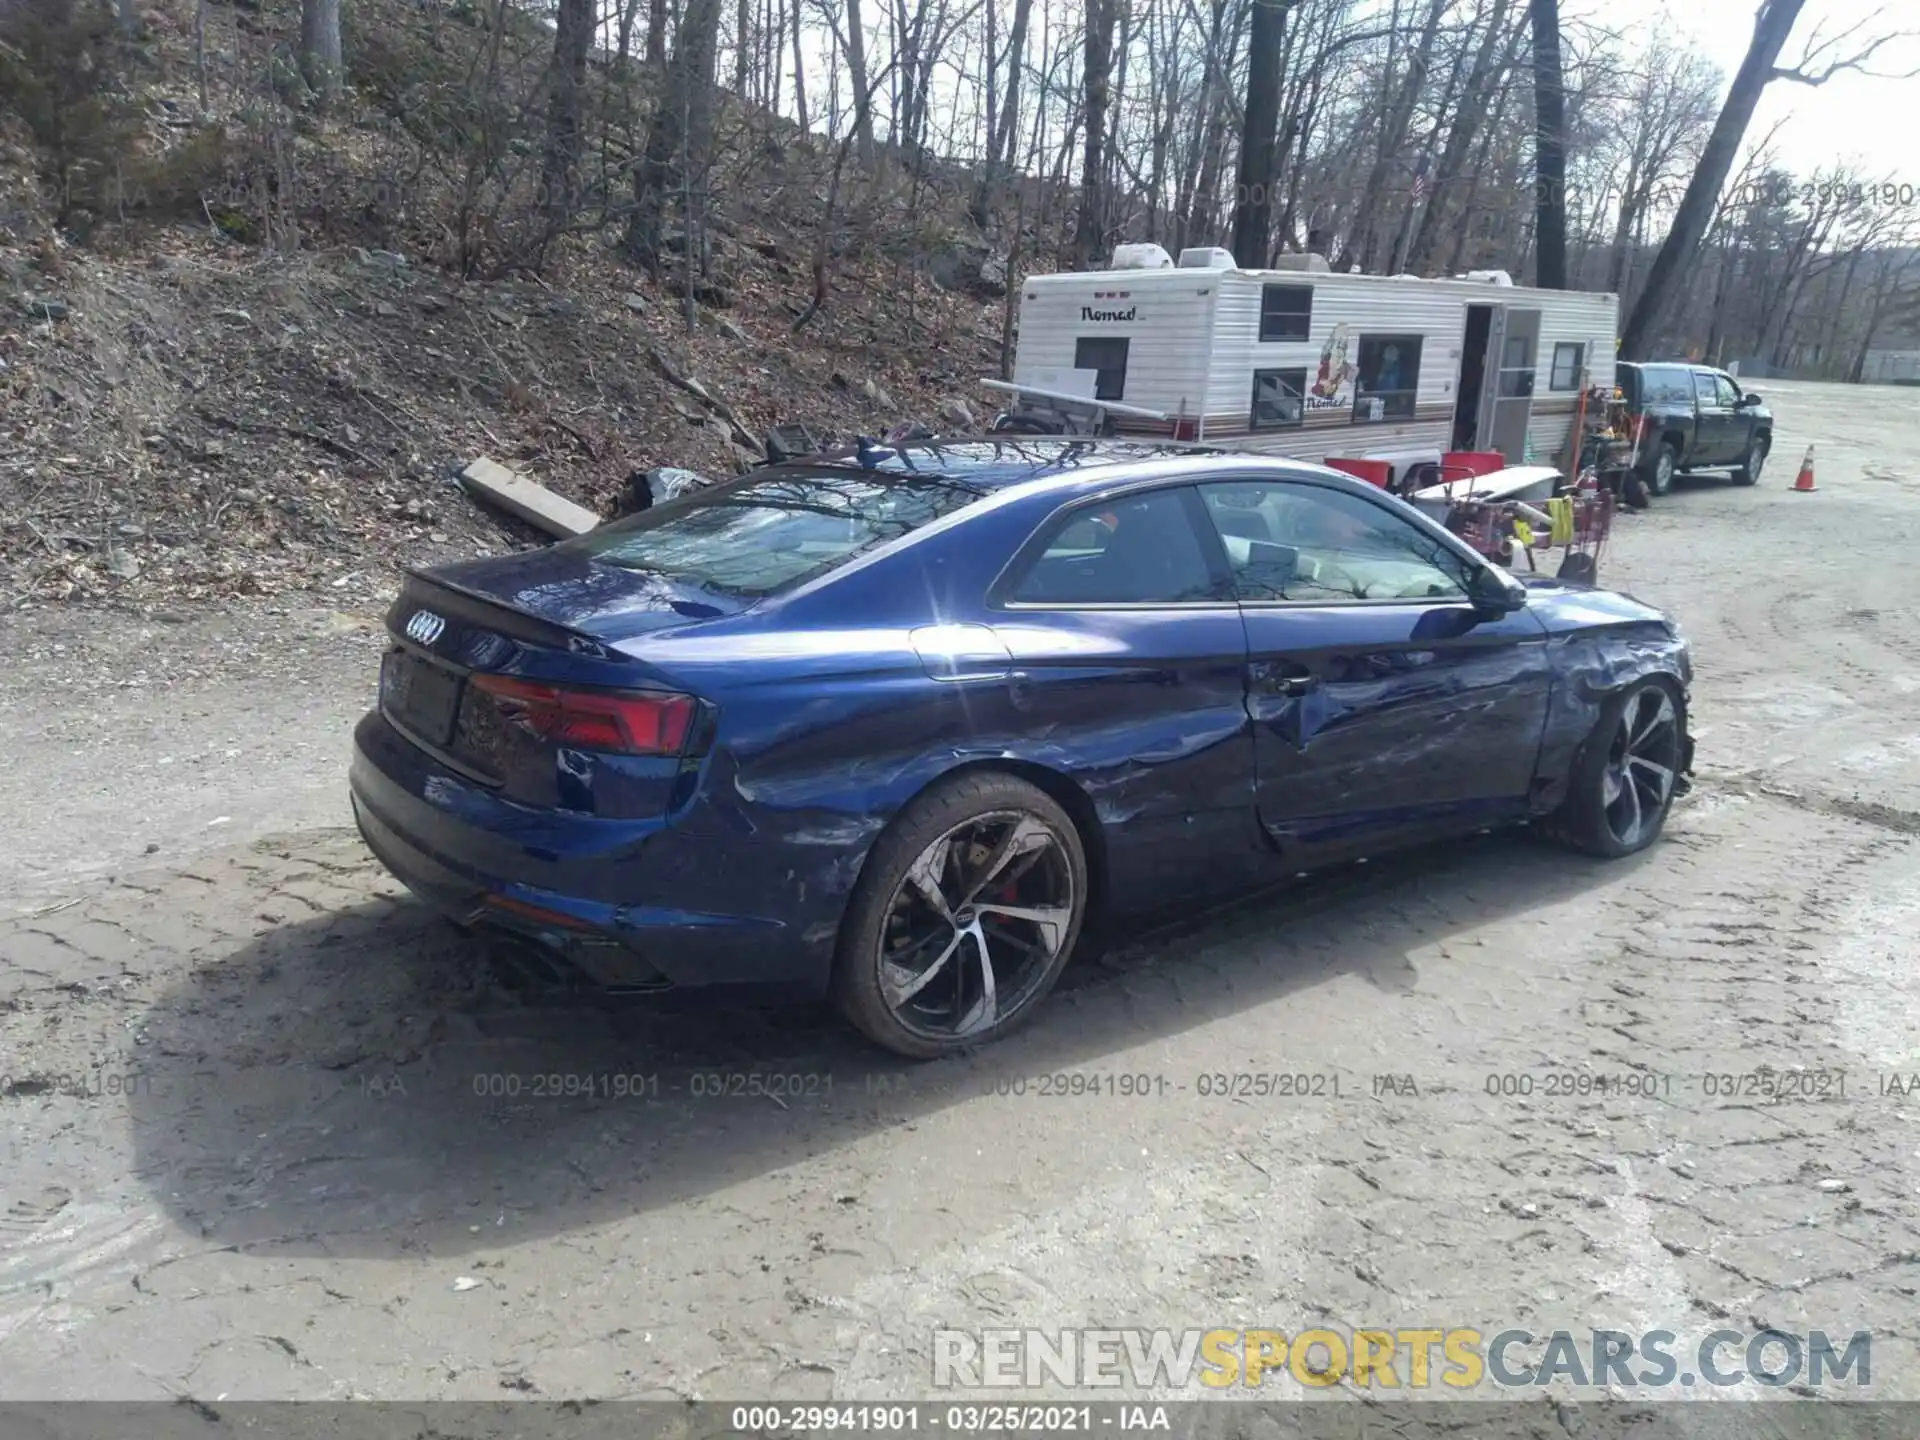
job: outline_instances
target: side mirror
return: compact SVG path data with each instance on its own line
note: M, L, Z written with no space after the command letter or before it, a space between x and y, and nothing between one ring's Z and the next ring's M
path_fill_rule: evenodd
M1754 406L1761 404L1761 398L1759 394L1752 392L1747 392L1738 403L1743 407Z
M1476 611L1486 616L1499 616L1512 613L1524 607L1528 601L1528 592L1525 586L1497 566L1489 564L1476 573L1472 586L1470 597Z

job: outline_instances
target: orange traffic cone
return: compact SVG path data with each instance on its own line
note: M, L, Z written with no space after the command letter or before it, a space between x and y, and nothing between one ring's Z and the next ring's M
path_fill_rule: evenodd
M1796 492L1812 492L1817 489L1814 477L1814 447L1810 444L1792 488Z

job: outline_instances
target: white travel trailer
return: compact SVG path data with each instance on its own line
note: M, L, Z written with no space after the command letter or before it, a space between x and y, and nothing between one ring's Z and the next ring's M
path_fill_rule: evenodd
M1077 429L1093 421L1127 435L1156 435L1296 458L1386 461L1397 486L1448 451L1501 452L1510 464L1572 462L1568 452L1582 389L1614 384L1618 297L1517 287L1503 271L1440 280L1333 273L1321 256L1289 256L1287 268L1242 271L1223 249L1185 250L1178 264L1158 245L1127 245L1117 250L1110 270L1033 276L1022 287L1014 381L984 383L1017 396L1007 413L1037 429L1049 418Z

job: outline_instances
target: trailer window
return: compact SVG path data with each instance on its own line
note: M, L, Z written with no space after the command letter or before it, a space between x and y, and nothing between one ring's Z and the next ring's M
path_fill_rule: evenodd
M1356 424L1414 417L1422 342L1419 335L1363 335L1359 337L1354 413Z
M1259 339L1263 342L1305 341L1309 338L1313 292L1313 287L1283 284L1263 285Z
M1074 369L1095 371L1097 375L1094 394L1096 400L1118 401L1123 399L1128 356L1129 340L1125 338L1080 338L1076 342Z
M1294 427L1302 425L1307 371L1302 367L1290 369L1263 369L1254 372L1249 427L1255 430Z
M1561 342L1555 345L1549 387L1551 391L1569 391L1578 389L1581 372L1584 367L1585 347L1582 343Z

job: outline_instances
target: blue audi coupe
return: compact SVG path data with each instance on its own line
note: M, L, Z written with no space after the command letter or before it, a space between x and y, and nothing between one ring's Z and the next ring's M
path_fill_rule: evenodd
M538 551L411 572L391 610L377 706L357 727L350 789L365 842L404 884L464 926L513 934L579 981L613 990L830 997L866 1036L900 1054L927 1059L998 1037L1037 1009L1092 915L1172 911L1230 890L1427 839L1530 820L1587 853L1622 857L1654 842L1690 771L1688 642L1662 613L1619 593L1510 575L1402 501L1330 469L1300 462L1104 439L1002 437L880 445L762 468Z

